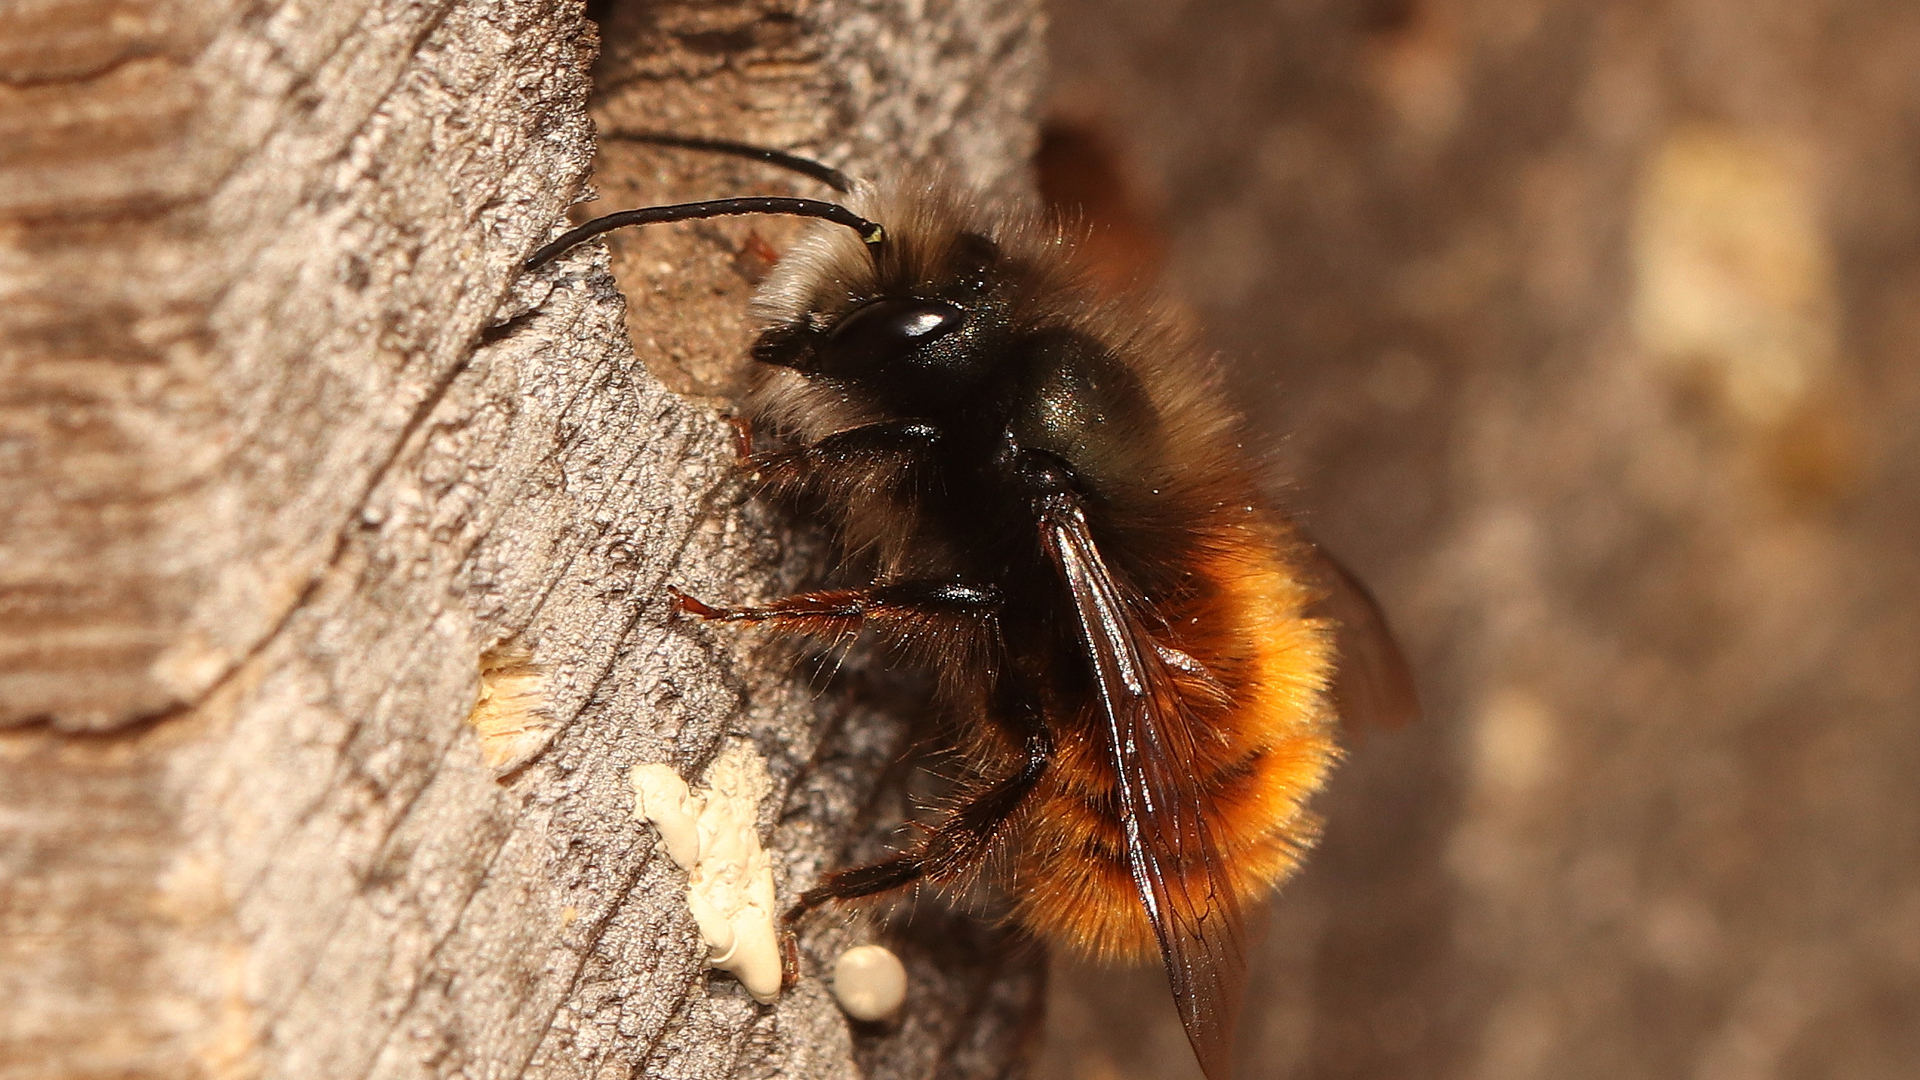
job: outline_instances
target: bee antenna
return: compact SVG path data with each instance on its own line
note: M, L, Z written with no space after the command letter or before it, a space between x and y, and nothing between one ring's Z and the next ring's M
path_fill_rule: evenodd
M853 182L847 174L821 162L787 152L733 141L703 137L641 132L614 132L602 135L602 140L632 142L706 151L753 159L812 178L843 194L852 191Z
M722 199L622 211L595 219L571 230L537 250L524 264L525 271L535 270L584 241L621 227L746 214L769 214L818 218L853 229L877 260L886 233L881 225L859 216L839 204L801 198L756 196Z

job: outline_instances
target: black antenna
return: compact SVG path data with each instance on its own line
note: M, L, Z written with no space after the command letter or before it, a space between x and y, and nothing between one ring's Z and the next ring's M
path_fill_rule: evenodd
M623 141L707 151L753 159L812 178L843 194L852 191L853 183L848 175L821 162L783 151L727 140L659 133L644 133L613 132L600 136L607 141Z
M783 197L740 197L622 211L601 217L573 229L539 249L525 261L524 269L531 272L584 241L620 227L748 214L770 214L819 218L848 227L858 233L870 254L877 259L886 235L881 225L859 216L837 204L808 199Z

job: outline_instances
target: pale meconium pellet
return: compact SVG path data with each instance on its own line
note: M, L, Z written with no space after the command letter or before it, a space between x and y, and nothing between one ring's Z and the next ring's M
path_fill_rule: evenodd
M688 903L709 953L708 965L732 973L756 1000L766 1004L778 999L782 986L780 949L775 922L775 893L770 857L760 844L757 827L759 803L772 789L764 761L746 741L735 741L722 750L707 771L704 788L694 792L669 765L637 763L630 776L636 799L634 817L653 823L670 858L688 873Z
M897 1012L904 1000L907 987L907 976L904 966L894 953L880 945L861 945L846 950L835 963L832 992L843 1010L855 1020L870 1022L884 1020Z

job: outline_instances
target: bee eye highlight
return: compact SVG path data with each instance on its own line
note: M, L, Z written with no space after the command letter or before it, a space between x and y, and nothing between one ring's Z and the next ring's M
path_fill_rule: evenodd
M819 372L832 375L858 374L902 358L914 350L959 330L966 322L966 312L957 305L944 301L909 298L876 300L852 311L833 327L818 353Z
M908 338L920 338L938 331L955 321L944 312L920 311L909 314L899 322L899 327Z

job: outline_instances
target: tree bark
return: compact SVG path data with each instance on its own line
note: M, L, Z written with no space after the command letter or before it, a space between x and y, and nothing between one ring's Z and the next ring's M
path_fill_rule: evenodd
M859 173L902 153L939 156L988 187L1022 188L1038 77L1038 17L1023 0L928 4L914 12L844 1L598 6L609 40L596 70L594 26L565 0L341 0L323 5L98 1L0 13L0 365L0 822L0 1076L999 1076L1021 1054L1041 984L1032 957L1009 959L991 932L927 914L905 930L822 919L801 939L803 980L771 1007L706 969L678 870L632 817L631 766L665 761L693 780L725 743L744 739L767 761L776 789L761 810L783 903L831 867L883 844L901 803L880 778L907 743L901 722L856 687L818 691L785 659L669 618L665 586L751 598L794 584L811 551L743 494L721 408L668 390L714 389L745 341L739 224L622 242L623 257L672 287L638 290L630 312L597 246L530 276L518 269L581 193L592 163L593 126L706 134L806 149ZM852 1029L819 977L841 947L878 933L904 953L913 981L907 1012L889 1027ZM610 145L596 182L624 204L670 159ZM791 182L737 165L687 164L761 193Z

